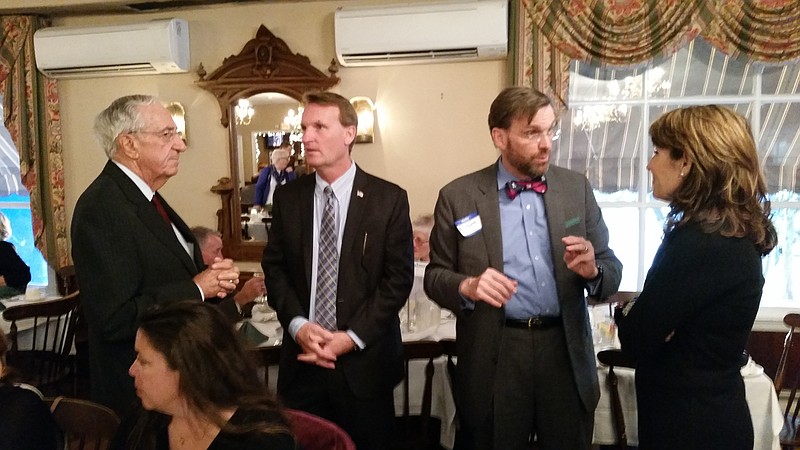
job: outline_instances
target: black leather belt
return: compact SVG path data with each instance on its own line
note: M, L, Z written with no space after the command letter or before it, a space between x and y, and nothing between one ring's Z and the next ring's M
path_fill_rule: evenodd
M563 324L560 316L534 316L526 319L505 319L505 326L514 328L533 329L541 329L555 326Z

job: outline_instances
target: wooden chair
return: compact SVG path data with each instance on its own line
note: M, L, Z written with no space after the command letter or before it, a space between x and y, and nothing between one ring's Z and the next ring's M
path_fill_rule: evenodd
M57 287L59 294L63 296L76 292L78 290L77 279L74 265L68 265L56 270Z
M618 380L614 370L615 367L635 368L635 362L620 350L616 349L599 351L596 356L602 364L608 367L608 374L606 378L606 383L610 396L610 403L611 407L613 424L616 436L616 445L610 447L621 450L628 450L626 428L624 418L618 387Z
M120 419L114 411L102 405L85 400L60 396L58 397L45 399L57 424L64 434L67 448L71 450L103 450L107 449L120 423Z
M257 365L264 367L264 381L265 385L268 389L270 388L269 369L271 366L275 366L279 364L281 347L279 346L273 346L255 347L251 350L257 353Z
M35 385L47 395L60 394L62 390L60 384L65 380L72 381L72 395L76 395L77 385L75 359L71 353L73 346L79 303L79 291L59 299L13 306L3 311L3 318L11 323L9 337L11 347L7 355L8 364L20 372L24 382ZM25 330L23 340L20 335L19 324L22 320L31 327Z
M75 328L74 339L76 363L76 372L78 376L78 390L77 395L82 398L88 398L88 393L90 384L89 373L88 326L81 306L79 306L78 311ZM78 291L79 289L74 265L68 265L56 270L56 276L59 295L65 296Z
M800 448L800 421L798 417L800 413L800 396L798 392L800 385L800 369L798 365L798 351L794 349L794 336L800 326L800 314L791 313L784 316L783 321L789 328L784 340L783 348L774 380L774 385L779 399L784 389L788 390L788 397L784 413L784 425L779 435L781 448L786 449Z
M415 341L403 343L405 366L405 377L403 381L403 403L402 416L398 418L397 429L398 435L395 441L396 448L409 449L417 449L438 448L438 433L431 433L431 429L436 426L431 424L436 421L431 418L432 398L432 383L434 371L434 360L443 355L442 345L435 341ZM410 412L409 388L410 364L412 360L427 360L425 367L425 379L421 409L419 417L411 417Z
M447 370L450 381L453 398L455 398L456 374L456 368L457 348L455 339L448 339L441 339L439 342L442 347L443 354L447 357Z
M291 429L300 447L306 450L356 450L356 447L349 435L341 428L336 424L318 416L302 411L290 409L286 409L285 412L289 421Z

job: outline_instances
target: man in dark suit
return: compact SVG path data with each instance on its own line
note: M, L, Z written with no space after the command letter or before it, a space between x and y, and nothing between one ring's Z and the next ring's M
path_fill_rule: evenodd
M135 359L134 342L139 316L151 305L180 300L224 297L237 285L239 273L230 260L219 260L206 269L201 254L187 225L156 191L178 172L179 155L186 149L169 112L153 96L136 95L119 98L96 117L94 130L109 159L103 170L82 194L76 205L71 228L73 256L83 306L89 330L90 364L92 398L124 414L130 410L136 398L132 379L126 372Z
M288 407L305 410L336 422L350 434L360 450L386 450L391 436L394 415L393 389L403 377L402 345L398 313L408 296L413 282L413 248L407 193L397 186L363 172L351 159L350 152L356 135L357 115L347 99L331 92L306 95L302 124L306 162L317 172L277 188L273 204L273 221L262 264L265 274L269 303L276 310L284 331L277 392Z
M529 449L529 440L535 437L540 449L590 449L594 409L599 398L594 352L584 291L603 299L617 290L621 276L621 264L609 247L607 230L587 179L580 174L548 165L557 122L552 104L544 94L529 88L516 87L503 90L490 106L489 126L493 143L502 155L495 164L449 183L440 192L435 209L435 222L430 241L431 259L425 274L425 290L434 301L457 314L457 367L456 402L461 425L458 445L477 450Z

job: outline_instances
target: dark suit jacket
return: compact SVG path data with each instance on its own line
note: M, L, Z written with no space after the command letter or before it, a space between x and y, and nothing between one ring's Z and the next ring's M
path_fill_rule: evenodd
M461 296L458 291L459 282L470 276L477 276L489 267L503 272L503 249L495 163L486 168L455 180L441 189L435 210L435 222L431 237L431 260L426 270L425 289L430 298L444 307L458 313L457 326L458 376L456 399L460 416L472 426L481 425L490 409L497 360L504 327L505 312L503 308L495 308L478 301L470 314L461 314ZM589 411L593 411L599 397L594 351L584 292L586 280L567 268L561 259L566 248L560 239L567 235L583 236L591 241L595 249L597 263L605 269L599 297L604 298L617 290L621 277L621 264L609 247L607 230L587 179L580 174L551 165L547 173L548 189L544 196L558 294L564 329L576 383L584 406ZM462 237L454 226L455 221L477 211L481 219L483 230L467 238Z
M110 160L101 173L82 194L76 205L71 228L73 258L83 306L89 329L90 360L93 399L125 413L135 398L132 379L126 372L135 358L134 340L139 318L146 308L155 304L188 299L201 299L201 293L192 279L203 266L200 251L188 227L162 198L162 202L172 221L195 250L193 260L176 238L172 229L166 225L156 209L131 180Z
M31 279L31 274L30 269L20 257L15 250L14 245L9 242L4 241L0 241L0 276L4 277L6 286L14 289L22 293L26 292L26 288Z
M337 360L337 369L342 371L355 395L367 398L393 388L403 378L402 349L398 312L407 299L413 282L413 247L407 193L395 185L370 175L357 167L343 237L339 266L337 300L337 325L340 330L351 330L366 343L366 349L344 355ZM308 175L278 188L274 194L272 226L262 263L271 306L276 310L284 331L278 386L279 392L294 382L304 382L293 375L301 363L295 360L301 349L288 333L289 323L296 316L309 317L312 259L315 175Z

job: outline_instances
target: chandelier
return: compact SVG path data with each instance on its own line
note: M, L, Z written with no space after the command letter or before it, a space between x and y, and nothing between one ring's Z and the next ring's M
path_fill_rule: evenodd
M615 122L624 122L627 118L630 111L628 104L619 104L618 101L642 99L645 92L648 98L663 96L668 93L671 87L670 81L664 79L665 71L658 66L634 77L629 76L620 81L610 80L606 85L608 92L606 99L610 103L603 105L589 105L578 107L574 114L573 123L577 128L587 132L594 130L608 123Z
M302 134L301 121L304 108L303 106L299 106L296 111L290 108L287 112L287 115L283 118L282 129L290 132L289 139L291 143L300 142L302 139Z
M250 103L247 99L240 99L235 107L236 123L240 125L249 125L255 113L254 109Z

